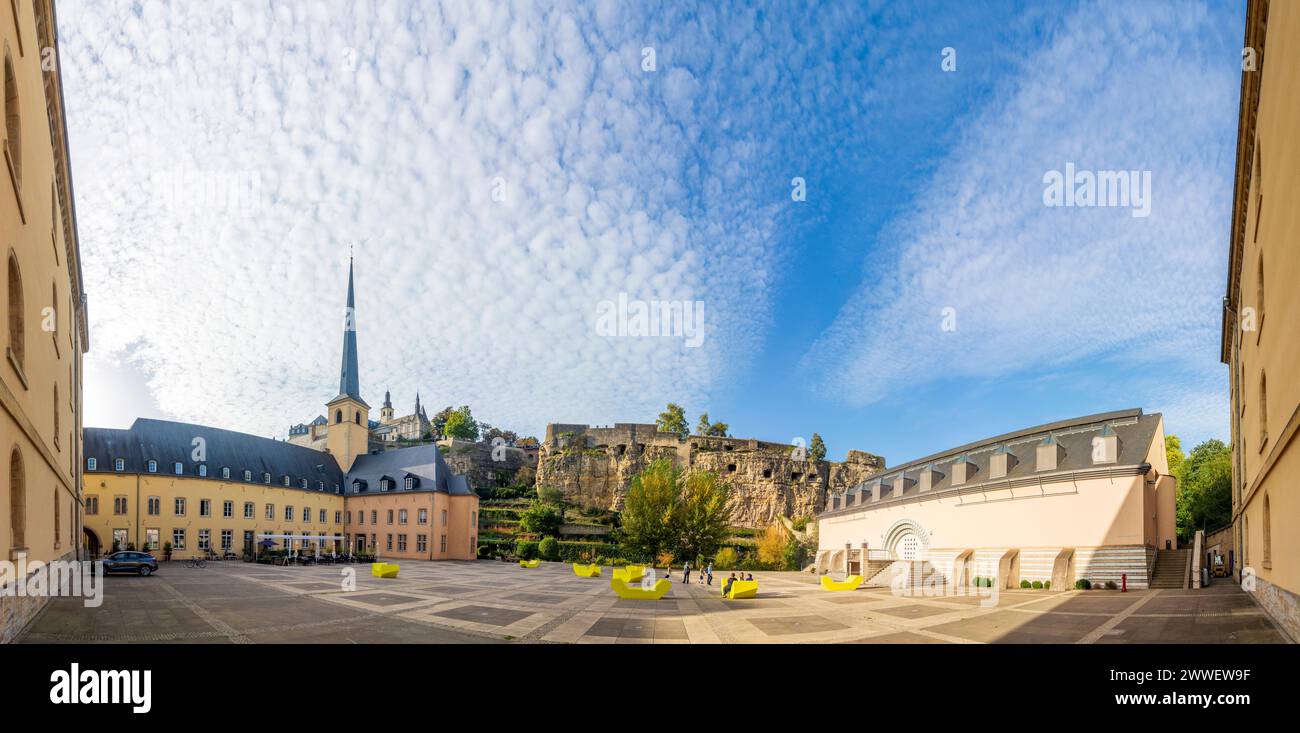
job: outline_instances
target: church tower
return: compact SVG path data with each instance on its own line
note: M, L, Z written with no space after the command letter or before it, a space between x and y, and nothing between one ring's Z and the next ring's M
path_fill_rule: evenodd
M394 415L394 409L391 403L391 397L389 391L386 390L384 403L381 407L380 418L382 424L387 424L392 422Z
M358 355L356 335L353 273L352 262L350 258L339 395L327 403L327 428L326 449L333 455L343 471L349 471L357 456L366 454L368 450L369 434L368 405L359 395Z

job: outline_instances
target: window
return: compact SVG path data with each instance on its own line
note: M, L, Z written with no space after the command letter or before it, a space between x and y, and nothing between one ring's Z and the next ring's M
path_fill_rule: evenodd
M377 515L377 510L371 510L370 517L370 524L378 524Z
M174 516L186 516L186 499L183 497L177 497L174 501Z
M398 551L403 552L407 551L407 534L398 534Z
M211 530L209 529L198 529L198 549L204 551L211 550L211 545L210 536Z
M268 472L264 472L262 478L264 484L271 484L271 474Z
M123 515L127 514L127 497L123 496L118 496L114 498L114 515Z
M173 467L175 475L183 475L183 464L180 462L175 462Z
M398 512L399 523L404 525L408 523L408 510L403 509Z
M120 458L116 458L114 462L114 470L118 472L124 471L124 459Z
M9 357L21 372L23 368L25 351L25 318L21 275L19 269L16 255L11 253L8 260L8 291ZM6 73L10 69L6 64Z
M380 487L381 491L388 491L391 487L391 480L385 477L380 479Z
M147 498L147 515L156 516L160 515L160 508L161 502L160 497L152 496Z
M319 509L319 523L327 523L327 509Z
M428 522L428 509L420 508L417 513L417 523L421 525L426 525Z
M393 524L394 516L394 512L391 508L387 512L387 524Z
M404 489L410 490L414 488L414 478L410 476L404 477Z
M335 511L334 522L335 524L341 523L342 519L342 513L339 509Z
M393 534L386 534L386 549L390 551L393 549Z
M335 422L337 423L341 423L342 421L342 414L341 410L336 410L336 417Z
M248 482L252 482L252 472L247 469L243 471L243 477L244 481Z
M354 415L354 423L359 425L361 423L361 419L360 412L356 411Z
M231 475L229 467L222 467L222 471L221 474L223 479L229 479Z
M265 518L268 520L274 520L275 516L275 509L273 504L269 503L265 505Z
M447 535L442 533L440 541L440 553L447 553Z
M232 549L233 543L233 531L229 529L223 529L221 532L221 548L224 550L228 550Z
M151 473L156 473L157 471L158 464L156 460L150 459L147 463L147 471Z
M291 478L287 475L282 475L282 482L283 486L288 487L291 485Z
M284 517L286 521L293 521L294 513L293 507L286 505L285 510Z
M426 553L428 548L427 535L425 534L417 534L417 552Z
M21 120L18 91L15 75L11 60L7 55L4 61L5 121L6 138L5 143L5 151L12 166L15 188L21 191L21 150L22 146L21 137Z
M92 457L87 459L87 471L93 471L97 470L97 463L96 458Z
M308 483L307 479L303 478L304 479L300 479L300 488L303 489L307 489L308 487Z
M360 510L357 514L357 523L363 525L365 524L365 512ZM348 516L349 523L351 523L351 513L349 511Z
M441 525L445 527L447 524L447 510L441 510Z
M1269 496L1265 493L1263 507L1263 514L1262 563L1265 569L1271 569L1271 505Z
M200 499L200 517L211 517L211 500L207 499Z
M253 519L255 514L255 504L252 502L246 502L244 505L243 516L247 519Z
M172 544L174 550L182 550L186 549L186 530L183 528L173 528L173 535Z
M87 496L85 500L85 514L90 515L98 515L98 496Z
M312 518L310 507L303 507L302 516L302 521L308 523L312 521L311 516Z
M145 546L143 549L147 551L159 549L160 537L160 530L155 528L151 529L146 529Z
M471 512L471 527L476 528L477 526L477 512Z
M233 518L233 501L229 500L223 501L223 518Z
M207 477L208 474L206 464L198 464L198 475L201 477Z

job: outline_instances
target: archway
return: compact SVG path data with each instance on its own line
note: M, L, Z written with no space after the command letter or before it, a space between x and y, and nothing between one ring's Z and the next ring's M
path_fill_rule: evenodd
M83 527L83 545L86 551L86 558L91 559L99 557L101 553L101 544L97 536L94 531L87 527Z
M927 559L929 550L928 533L917 523L911 520L904 519L894 523L886 533L884 546L891 559L912 561Z

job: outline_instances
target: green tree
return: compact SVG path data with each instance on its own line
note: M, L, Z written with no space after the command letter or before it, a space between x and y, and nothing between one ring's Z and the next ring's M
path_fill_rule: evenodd
M659 414L656 422L658 431L671 433L676 435L680 438L685 438L689 436L689 429L683 408L674 403L669 403L664 411Z
M729 425L721 422L711 422L707 412L701 414L696 429L696 434L704 436L721 437L728 437L729 431Z
M448 415L443 431L447 437L471 441L477 441L479 437L479 427L468 406L462 406Z
M709 413L705 412L700 414L696 429L696 435L707 435L711 425L708 414Z
M722 481L713 472L692 472L679 479L681 491L674 522L677 536L678 555L694 562L713 556L731 532L730 485Z
M808 455L811 460L816 461L824 460L827 452L825 444L822 438L818 433L814 432L808 450Z
M563 503L563 490L553 487L538 487L536 492L540 501L549 504L559 505Z
M563 523L563 510L558 506L540 501L533 501L530 506L519 514L520 528L522 532L547 536L558 535L560 527Z
M1181 448L1181 440L1177 435L1173 434L1165 435L1165 447L1170 474L1176 478L1181 482L1182 478L1182 470L1186 456Z
M1210 439L1196 446L1180 467L1181 474L1178 488L1176 519L1180 538L1190 539L1196 530L1213 530L1231 522L1231 486L1232 464L1231 449L1220 440Z
M629 550L648 557L658 557L662 552L676 550L675 516L679 497L678 484L679 472L668 459L661 459L653 462L640 473L632 478L621 515L621 541Z

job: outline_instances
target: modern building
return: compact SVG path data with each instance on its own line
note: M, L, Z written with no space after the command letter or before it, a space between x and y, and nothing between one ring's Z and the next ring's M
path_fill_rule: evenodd
M0 63L3 67L3 98L0 102L0 158L0 247L7 262L3 301L7 306L0 385L0 562L74 559L79 537L82 392L82 356L88 345L85 305L53 5L47 0L8 3L0 13ZM40 609L46 599L6 594L15 576L6 575L0 594L0 642L10 640Z
M992 578L998 587L1016 587L1024 580L1050 582L1053 589L1068 589L1078 581L1127 583L1130 588L1148 588L1160 552L1189 566L1190 553L1176 549L1175 501L1176 479L1168 473L1162 416L1131 409L1059 421L985 439L890 468L844 492L832 495L818 518L818 571L875 576L906 562L916 581L955 588L972 586L975 578ZM1186 580L1185 568L1177 580L1180 588Z
M1235 577L1294 639L1300 639L1300 474L1300 453L1295 439L1300 420L1300 289L1295 286L1300 280L1300 210L1293 204L1300 187L1300 91L1300 7L1293 3L1250 0L1247 11L1242 82L1227 288L1224 300L1221 359L1230 368L1233 465L1232 505L1236 552Z
M468 560L476 558L478 498L464 477L453 473L436 444L384 450L372 438L367 403L360 397L353 280L350 266L339 394L326 404L326 414L311 429L319 435L318 448L206 426L139 418L128 430L85 429L85 543L91 556L119 547L171 551L174 559L214 552L251 553L265 541L308 552L373 551L392 559Z

